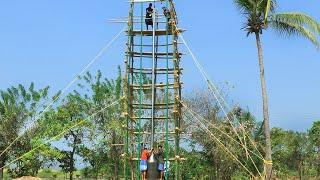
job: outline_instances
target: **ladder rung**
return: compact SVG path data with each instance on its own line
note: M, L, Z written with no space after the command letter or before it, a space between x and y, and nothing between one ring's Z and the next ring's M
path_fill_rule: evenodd
M168 74L174 74L176 71L178 75L179 72L180 74L183 69L183 68L178 69L180 70L176 70L173 68L166 69L164 68L156 68L155 71L156 74L166 74L168 70ZM152 69L150 68L144 68L143 70L142 68L141 70L143 74L152 74ZM140 70L140 69L136 68L131 68L130 71L132 73L140 73Z
M164 110L168 108L164 106L165 107L154 107L154 109L160 110ZM152 109L152 107L150 107L142 106L141 109L147 110L148 109ZM132 108L136 109L139 109L141 107L138 106L136 106ZM174 107L172 106L167 107L170 109L171 109Z
M141 86L137 84L131 84L130 87L134 90L140 90L140 88L143 90L148 90L153 88L152 84L145 84ZM174 89L179 88L179 85L180 87L183 83L181 82L180 84L170 83L168 86L169 89ZM167 87L167 85L165 84L158 84L154 85L154 88L159 89L166 89Z
M139 3L152 2L159 2L163 0L130 0L126 2L131 3Z
M155 107L160 106L165 106L168 104L164 103L155 103L154 105ZM145 106L149 106L149 107L153 106L151 104L141 103L142 104L141 105ZM130 105L134 106L139 106L140 104L138 103L134 103ZM176 103L172 102L169 102L168 105L173 105Z
M147 120L151 120L153 118L151 117L144 117L138 118L140 117L128 117L131 119L135 121L139 119ZM164 117L153 117L154 120L165 120L168 118ZM172 120L173 119L169 117L168 120Z
M151 135L151 132L140 132L140 134L146 134ZM166 134L166 132L155 132L155 134ZM169 132L169 134L177 134L174 132ZM133 132L133 134L139 134L139 132Z
M140 46L145 47L153 47L153 45L149 44L145 44L141 45L139 44L135 44L132 46L142 47ZM158 44L157 46L159 47L163 47L175 45L173 43L169 43L167 44ZM183 43L179 43L177 44L181 44Z
M184 161L188 159L184 158L179 158L175 157L177 158L169 158L169 161L177 161L175 160ZM131 158L132 161L137 161L140 159L136 158ZM166 162L166 159L165 160Z
M111 146L124 146L126 144L111 144Z

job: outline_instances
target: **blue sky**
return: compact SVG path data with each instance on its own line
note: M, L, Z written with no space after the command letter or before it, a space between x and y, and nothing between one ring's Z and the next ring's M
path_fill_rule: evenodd
M67 0L57 0L53 1L45 0L25 0L0 1L0 88L3 89L19 83L26 84L34 81L39 88L50 84L52 92L63 88L102 47L121 29L123 25L107 23L107 19L127 16L128 4L125 0ZM218 1L207 0L203 1L196 0L190 1L176 0L177 11L180 19L180 27L188 29L184 36L212 79L218 84L228 82L235 87L229 91L229 100L244 107L248 107L258 119L262 118L258 64L254 37L246 37L246 33L241 30L244 20L233 5L232 0ZM286 129L305 130L310 126L314 120L320 120L319 102L320 82L319 70L320 66L320 53L308 41L301 38L288 38L279 36L273 31L264 32L262 37L265 59L265 64L270 107L271 126L279 126ZM113 78L117 71L117 65L123 65L125 36L122 36L105 55L100 58L89 71L102 70L107 77ZM183 59L182 65L185 70L183 76L185 92L189 92L195 89L205 89L205 84L189 56ZM280 11L298 11L307 12L320 21L320 9L319 2L315 1L294 0L288 1L278 1Z

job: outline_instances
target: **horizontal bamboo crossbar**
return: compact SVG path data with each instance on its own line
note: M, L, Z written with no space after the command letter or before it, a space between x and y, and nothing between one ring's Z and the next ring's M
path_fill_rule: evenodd
M183 69L184 68L181 68L177 70L173 68L165 69L167 68L155 68L154 73L157 74L164 74L168 73L169 74L180 74ZM132 73L137 73L148 74L152 74L152 68L145 68L140 70L139 68L131 68L128 70Z
M151 135L151 132L133 132L133 134L140 134L138 133L143 134ZM166 132L155 132L155 134L166 134ZM168 134L176 134L176 132L168 132Z
M139 85L133 84L135 85L130 85L131 89L134 90L141 90L139 89L145 90L149 90L153 88L151 85L147 84L141 86ZM179 88L182 84L181 82L179 87L179 84L175 84L171 83L168 85L168 89L175 89ZM167 85L165 84L158 84L153 87L156 89L166 89L167 87Z
M142 118L138 117L134 116L135 117L129 117L130 119L135 121L139 119L146 120L150 120L153 118L151 117L140 117ZM165 120L168 118L166 117L153 117L154 120ZM172 120L172 118L170 117L167 119Z
M181 57L179 56L175 58L168 56L169 57L163 56L159 56L155 58L160 59L165 59L172 60L181 59ZM136 56L132 56L130 57L137 58L142 58L140 57L147 59L149 58L150 59L154 58L151 56L142 56L138 55Z
M154 107L154 109L159 110L163 110L167 109L167 107L165 106L161 106L163 107ZM145 106L141 106L141 109L146 110L152 109L152 107ZM134 106L133 109L140 109L140 107L138 106ZM168 108L171 109L173 109L173 106L169 106Z
M178 161L176 160L180 161L184 161L187 159L185 158L176 157L174 158L169 158L169 161ZM137 161L140 159L136 158L131 158L132 161ZM166 159L165 160L166 162Z
M162 0L129 0L126 2L131 3L140 3L153 2L162 2Z
M134 44L132 46L142 47L140 46L144 47L153 47L153 45L151 44L141 44L143 45L139 44ZM175 45L173 43L169 43L167 44L157 44L158 47L163 47ZM179 44L183 44L180 42L176 43Z
M111 146L124 146L126 144L111 144Z
M160 106L166 106L167 104L165 103L155 103L154 105L155 107ZM141 103L142 106L150 106L150 107L153 105L145 103ZM138 106L141 104L137 103L134 103L130 105L134 106ZM174 105L174 102L169 102L168 101L168 105Z
M141 52L143 53L138 52L134 52L130 51L132 52L126 52L126 53L135 57L146 56L153 56L153 52ZM180 57L184 54L180 53L176 53L170 52L169 53L163 52L155 52L155 57L165 56L169 56L171 57L175 55L179 56Z

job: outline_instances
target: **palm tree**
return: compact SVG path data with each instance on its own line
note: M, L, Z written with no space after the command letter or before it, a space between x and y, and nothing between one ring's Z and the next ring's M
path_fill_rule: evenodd
M301 36L309 40L319 49L319 43L317 39L320 33L320 26L313 18L306 14L297 12L281 13L276 13L275 10L276 4L276 0L233 0L237 7L246 19L245 27L243 28L246 30L248 37L251 33L255 35L260 69L260 75L261 85L263 104L263 113L265 141L266 144L265 149L265 165L266 179L270 179L272 171L272 165L270 133L269 121L268 102L265 79L262 46L260 37L263 31L269 29L267 28L272 28L277 31L281 34L289 36L296 35Z

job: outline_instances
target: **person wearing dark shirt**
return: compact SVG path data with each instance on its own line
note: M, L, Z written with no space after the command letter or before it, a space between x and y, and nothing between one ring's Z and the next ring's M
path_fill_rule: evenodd
M155 154L158 164L158 171L160 171L160 180L163 180L164 178L164 169L165 171L164 167L165 161L164 157L165 157L162 146L160 144L158 147L157 153Z
M146 17L145 21L147 29L147 31L150 24L153 28L153 12L152 3L150 3L148 8L146 8Z
M163 13L166 19L167 27L169 30L171 27L171 21L170 23L171 17L171 13L169 9L165 7L161 8L163 9Z
M169 23L171 18L171 14L169 9L165 7L161 8L163 9L163 13L166 18L167 22Z

